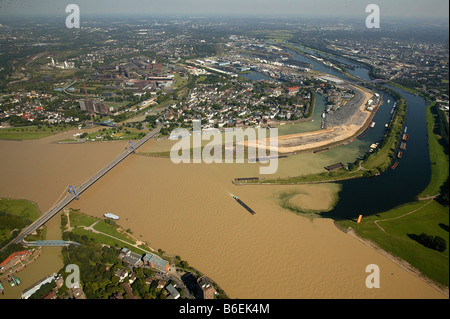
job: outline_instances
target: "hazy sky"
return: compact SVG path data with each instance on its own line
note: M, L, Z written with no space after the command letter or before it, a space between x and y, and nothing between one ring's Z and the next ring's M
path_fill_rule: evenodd
M365 9L368 4L377 4L380 8L380 16L388 18L396 17L413 18L448 18L449 0L319 0L0 0L0 17L4 16L21 14L26 15L31 14L38 15L47 14L56 16L61 15L66 15L65 9L68 4L78 4L81 14L126 15L135 14L172 14L176 15L183 14L198 16L212 14L286 15L304 17L353 17L366 16Z

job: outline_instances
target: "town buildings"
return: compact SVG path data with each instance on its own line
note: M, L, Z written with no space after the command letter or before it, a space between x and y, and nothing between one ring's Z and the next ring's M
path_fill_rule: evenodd
M201 299L214 299L215 292L216 292L211 282L205 277L202 277L198 279L198 294Z

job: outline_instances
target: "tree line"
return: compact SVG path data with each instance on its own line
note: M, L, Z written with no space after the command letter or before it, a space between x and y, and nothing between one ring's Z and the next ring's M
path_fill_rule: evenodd
M425 233L421 233L420 235L408 234L409 237L415 240L419 243L428 248L441 252L445 251L447 247L445 239L439 236L435 236L429 235Z

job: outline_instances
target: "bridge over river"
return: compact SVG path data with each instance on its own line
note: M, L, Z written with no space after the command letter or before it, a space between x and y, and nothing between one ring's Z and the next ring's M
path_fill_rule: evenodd
M161 128L161 124L159 124L157 128L152 131L135 144L131 143L127 150L121 154L111 162L94 175L87 181L77 188L69 187L69 191L72 190L68 195L56 204L48 211L26 228L15 238L7 245L2 248L2 250L12 243L20 243L30 234L34 232L43 225L65 207L69 204L91 186L113 168L121 162L146 142L157 134L158 134Z
M73 241L55 240L48 240L30 241L30 242L23 240L22 242L25 247L33 246L36 247L45 247L43 246L57 247L73 245L78 246L82 244Z

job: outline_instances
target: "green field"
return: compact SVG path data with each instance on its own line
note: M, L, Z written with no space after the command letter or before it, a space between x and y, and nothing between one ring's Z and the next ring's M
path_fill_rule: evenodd
M115 225L111 225L102 220L100 221L98 218L90 216L75 210L71 210L69 214L70 222L70 226L73 227L72 233L90 238L99 243L108 245L114 247L114 246L121 247L127 246L133 251L140 254L146 253L144 251L135 247L131 246L135 244L135 240L125 234L124 231L119 231L120 227ZM95 230L105 234L101 234L92 232L83 227L88 227L98 221L98 223L94 227ZM142 246L143 249L150 251L150 248ZM107 236L108 235L113 236L114 238Z
M361 237L366 238L374 242L384 250L389 252L403 259L421 271L424 275L437 282L448 286L449 282L449 251L448 247L449 235L448 229L449 225L449 213L448 208L441 205L433 200L430 201L420 201L403 205L378 215L363 217L359 225L353 220L338 221L337 224L345 228L351 227ZM412 236L421 234L424 233L434 236L439 236L445 239L447 243L447 249L442 253L424 246L411 238ZM376 221L380 227L377 226Z
M258 30L256 31L251 31L250 33L256 37L259 37L264 39L278 43L281 43L282 41L290 39L294 34L295 32L291 30Z
M123 127L125 128L106 128L100 129L94 132L90 133L85 137L87 141L108 141L125 140L123 141L140 139L143 137L149 132L143 129L141 130L134 128ZM74 138L72 139L64 139L58 142L73 142L78 140Z
M27 127L0 128L0 139L13 140L21 140L38 139L50 136L55 134L60 133L73 128L51 127L53 128L44 127L40 128L32 126Z
M359 178L363 176L365 171L363 170L355 171L351 172L344 168L338 170L330 172L325 172L314 174L309 174L305 175L286 178L281 178L273 180L264 180L258 182L265 184L284 184L288 185L295 184L321 183L324 183L340 181L348 179ZM249 181L247 182L238 182L241 183L246 183L251 184L256 182L254 181Z
M139 130L132 128L128 128L120 131L118 131L115 129L106 129L105 131L101 130L98 131L90 134L88 134L87 139L94 140L101 140L99 141L108 140L129 140L140 139L142 136L139 134L144 132L146 131Z
M12 215L12 217L4 216L0 216L0 244L8 242L11 238L13 229L20 229L24 227L34 221L40 216L40 212L36 204L28 200L8 199L0 199L0 212ZM45 234L44 232L38 235L39 238ZM31 239L28 236L27 239Z
M40 217L40 212L36 204L28 200L10 199L0 198L0 212L4 212L23 218L33 221Z
M98 220L97 218L89 216L78 211L74 210L71 209L69 214L70 226L73 227L83 226L87 227L91 225Z
M432 133L435 123L435 116L431 111L433 104L426 108L427 125L429 134L428 133L428 138L430 157L432 172L431 180L429 184L425 190L420 194L419 193L419 198L424 197L438 195L440 192L440 188L447 179L449 175L449 157L445 152L444 148L440 142L440 137Z
M135 240L130 237L132 236L127 236L124 231L119 231L120 227L115 225L111 225L102 220L99 221L99 218L93 217L85 214L76 210L70 210L69 216L70 222L70 226L74 228L73 232L81 235L85 234L89 234L88 238L89 237L95 238L97 240L101 240L100 243L104 243L104 240L108 240L108 243L117 243L120 247L120 242L123 246L125 244L120 241L120 239L127 242L131 244L135 244ZM95 222L99 222L94 226L94 230L101 232L119 239L118 241L102 234L97 234L84 229L84 227L88 227L94 224Z
M132 246L120 241L102 234L97 234L81 228L77 228L72 230L73 233L82 236L87 236L88 238L92 238L95 242L113 247L117 246L118 247L127 247L132 251L139 254L143 254L146 253L142 250Z
M118 231L119 227L115 225L111 225L102 220L94 226L94 229L98 231L115 237L119 239L123 240L132 244L135 244L135 242L131 237L126 235L121 232Z

